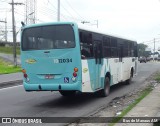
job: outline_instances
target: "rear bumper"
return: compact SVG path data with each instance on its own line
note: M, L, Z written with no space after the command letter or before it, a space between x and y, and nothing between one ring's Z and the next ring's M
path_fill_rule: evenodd
M72 84L29 84L25 82L23 82L24 89L27 91L54 91L65 90L69 90L82 91L82 85L81 81L77 81L76 83Z

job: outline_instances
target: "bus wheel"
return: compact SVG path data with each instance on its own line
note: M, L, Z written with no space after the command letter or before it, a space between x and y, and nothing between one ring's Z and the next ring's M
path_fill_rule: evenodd
M71 96L75 96L76 92L77 91L59 91L62 96L71 97Z
M127 81L126 79L126 84L130 84L132 80L133 75L133 71L131 71L130 73L130 77Z
M104 85L104 89L100 90L99 94L100 94L101 97L107 97L109 95L110 91L110 82L109 77L105 77Z

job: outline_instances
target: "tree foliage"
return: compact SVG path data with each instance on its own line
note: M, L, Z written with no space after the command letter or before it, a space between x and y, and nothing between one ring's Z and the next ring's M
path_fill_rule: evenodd
M146 55L149 55L149 53L146 54L146 51L145 51L148 46L142 43L138 44L138 52L139 52L139 56L146 56ZM147 51L148 52L148 51Z

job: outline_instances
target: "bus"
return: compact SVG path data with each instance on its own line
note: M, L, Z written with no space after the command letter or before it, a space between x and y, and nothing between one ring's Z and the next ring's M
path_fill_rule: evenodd
M64 96L72 96L76 94L76 92L88 92L96 92L100 95L104 97L108 96L110 91L110 87L121 82L124 82L129 84L136 73L137 69L137 42L133 40L127 39L113 35L104 33L102 32L80 27L76 23L72 22L55 22L51 23L36 24L22 27L21 34L21 59L23 76L23 83L25 91L58 91Z

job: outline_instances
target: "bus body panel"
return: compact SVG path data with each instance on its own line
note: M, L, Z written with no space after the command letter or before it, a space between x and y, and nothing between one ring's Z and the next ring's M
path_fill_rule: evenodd
M94 92L94 78L93 80L94 74L94 69L93 71L94 65L93 67L94 63L93 60L88 61L90 60L83 60L81 61L82 65L82 92Z
M82 79L81 62L79 46L79 40L78 35L77 28L76 24L72 25L75 36L75 41L76 45L75 48L60 49L38 50L21 51L22 68L25 69L28 76L28 78L23 80L24 82L24 87L27 91L32 90L32 91L41 90L76 90L81 91L82 89ZM74 71L74 68L78 68L78 72L76 72L77 76L76 76L74 81L72 80ZM44 25L48 27L48 24ZM40 90L39 86L40 84L41 88ZM53 24L51 25L55 25L57 24ZM38 25L35 26L39 27ZM22 34L23 36L23 31Z
M82 92L94 92L103 88L104 82L104 76L101 76L102 66L102 64L96 64L95 61L96 63L95 59L89 59L83 60L82 58Z
M95 55L91 58L82 59L81 54L81 44L79 31L78 26L74 23L58 23L51 23L40 25L34 25L25 27L24 30L31 28L42 27L46 26L67 25L71 25L73 29L75 40L75 48L54 49L34 50L29 50L21 51L21 56L22 68L26 70L26 73L28 77L27 80L24 76L23 81L24 87L26 91L57 91L61 90L87 92L95 92L104 88L104 83L106 75L109 73L110 77L110 86L111 86L120 82L124 82L130 78L131 69L133 69L134 74L136 74L137 68L137 57L124 57L120 54L116 57L101 57L101 59L96 59ZM97 41L92 43L94 44L96 43L100 50L104 50L102 44L103 40L100 40L104 34L101 34ZM78 68L78 72L76 72L77 76L74 78L74 68ZM116 48L122 51L118 53L123 52L123 45L119 45L121 46ZM24 31L22 29L22 38ZM93 31L85 31L91 33ZM47 33L50 34L52 33Z
M132 62L132 59L136 59L131 57L129 58L123 58L122 62L119 61L119 58L104 58L102 63L103 64L99 65L99 69L97 69L96 68L95 64L95 60L82 60L82 92L94 92L98 90L103 89L104 85L104 79L108 71L109 74L110 73L111 76L110 81L110 85L118 84L119 82L123 82L129 79L130 78L130 74L132 67L134 72L136 68L135 63L135 61ZM98 77L100 81L98 83ZM97 72L95 71L97 70Z
M44 84L47 83L51 83L51 84L56 82L57 83L65 84L64 80L62 80L62 78L67 77L71 79L73 76L74 69L75 67L80 68L78 64L74 61L77 61L78 60L74 49L71 50L67 52L65 51L60 51L58 50L54 51L54 50L49 53L50 54L45 54L44 51L34 51L26 53L25 51L25 55L22 54L23 67L23 68L27 68L27 72L30 79L31 78L29 83L35 83L39 82ZM47 75L53 75L53 78L48 78L47 80ZM79 76L81 75L78 71L78 78L76 79L80 80L81 77ZM35 62L33 63L29 63L29 60L35 60ZM72 80L71 83L73 83Z
M55 83L51 84L43 84L39 83L33 84L29 84L24 81L23 83L24 87L25 90L28 91L53 91L64 90L71 91L69 90L73 91L73 90L77 91L81 91L81 87L82 89L81 84L83 82L79 81L78 81L73 84L57 84L59 83L53 84ZM40 86L41 88L42 89L39 88Z

